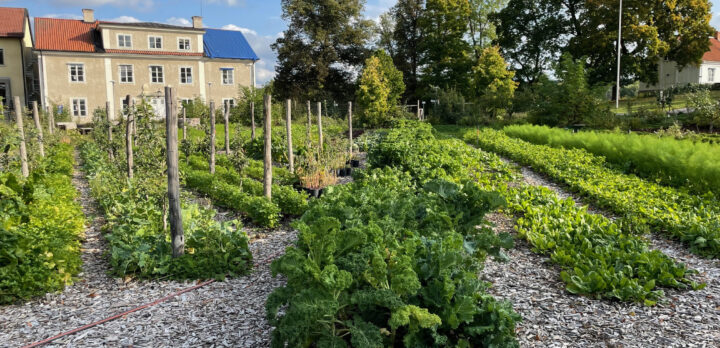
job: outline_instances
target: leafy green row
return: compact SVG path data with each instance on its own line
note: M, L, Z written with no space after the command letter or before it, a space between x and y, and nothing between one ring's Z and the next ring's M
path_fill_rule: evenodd
M215 211L182 201L182 213L185 241L185 255L178 258L172 258L169 229L165 231L163 210L166 188L166 180L162 173L138 172L133 180L128 180L108 158L106 153L96 143L88 141L81 145L81 154L93 194L105 214L107 222L104 227L109 244L111 273L117 276L133 275L141 278L166 277L173 279L223 278L227 275L234 276L246 273L252 265L252 256L248 248L248 237L241 229L238 222L219 223L214 220Z
M516 161L534 168L567 185L573 190L592 199L598 206L609 209L623 217L627 227L664 231L687 244L692 252L703 256L716 258L720 257L720 202L711 196L702 197L691 195L675 189L649 182L631 175L626 175L603 166L603 159L580 149L558 149L542 145L536 145L517 139L511 138L501 132L487 129L478 133L468 132L465 139L478 144L483 148L506 155Z
M291 186L272 184L272 201L267 200L263 195L263 184L252 177L242 174L253 174L255 168L251 165L246 167L239 174L224 157L220 157L214 175L209 173L207 169L207 163L199 156L190 156L187 166L182 165L182 171L185 178L185 183L188 187L196 190L208 196L218 205L246 213L253 222L266 227L275 227L279 221L279 213L295 216L302 215L307 207L307 195L297 191ZM290 182L292 177L279 170L275 177L279 182Z
M48 147L48 155L31 174L27 180L21 180L11 173L0 173L0 304L12 303L49 292L62 290L81 269L80 248L80 240L83 236L85 217L79 204L75 201L77 194L71 180L73 168L73 147L68 144L60 144Z
M439 346L466 347L481 346L516 347L515 323L520 319L508 302L499 302L485 292L489 284L480 281L477 276L487 255L500 256L501 248L512 248L512 239L508 234L497 235L487 228L483 216L503 201L497 194L483 191L474 184L461 185L439 180L429 182L423 187L416 187L409 176L398 171L376 169L370 172L356 172L354 184L328 188L323 198L311 202L308 210L295 225L299 232L298 243L271 265L273 274L283 274L288 284L275 290L266 301L268 318L275 329L272 333L272 346L363 347L422 347Z
M547 255L563 269L561 276L569 292L603 298L609 298L627 301L639 301L651 305L662 296L662 291L656 290L658 286L684 288L698 286L686 278L688 270L662 253L650 250L643 238L622 232L618 226L602 216L588 213L584 208L576 207L571 199L561 200L552 192L546 189L531 187L515 182L516 170L499 159L496 155L477 150L458 140L436 140L429 125L409 123L390 131L382 142L369 152L369 161L374 166L393 166L408 172L419 182L426 182L439 177L454 181L473 179L483 188L497 190L507 198L509 210L520 215L516 225L517 232L532 244L536 251Z
M584 149L593 154L604 157L609 162L627 172L677 187L687 187L698 193L719 192L720 186L720 147L712 144L652 135L588 132L573 133L566 130L542 126L516 125L503 128L507 135L537 144L559 147Z

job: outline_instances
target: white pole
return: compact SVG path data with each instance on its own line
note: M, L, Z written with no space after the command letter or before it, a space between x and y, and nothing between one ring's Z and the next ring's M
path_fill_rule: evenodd
M621 47L622 41L621 37L622 33L622 10L623 12L622 6L623 2L620 0L619 15L619 27L618 31L617 52L617 69L616 92L616 109L619 109L620 93L621 64Z

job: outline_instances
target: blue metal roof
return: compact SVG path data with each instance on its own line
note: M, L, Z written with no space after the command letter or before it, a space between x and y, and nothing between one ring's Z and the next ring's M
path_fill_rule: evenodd
M207 57L212 58L242 59L255 60L260 60L249 44L242 32L233 30L209 29L205 29L204 40L204 52Z

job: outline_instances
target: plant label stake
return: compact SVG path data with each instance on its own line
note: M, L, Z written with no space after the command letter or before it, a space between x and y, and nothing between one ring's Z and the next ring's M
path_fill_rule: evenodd
M179 174L178 164L179 160L178 147L178 126L176 102L174 97L174 90L170 87L165 87L166 127L167 164L168 184L169 222L171 233L171 240L173 257L178 257L184 254L184 234L182 220L180 203Z
M294 157L292 139L292 128L291 109L292 103L291 99L287 99L286 106L286 124L288 149L288 153L289 169L291 173L294 173Z
M27 178L29 175L29 170L28 165L26 144L25 139L23 122L22 113L22 105L19 96L14 96L14 102L17 126L20 139L20 148L19 148L21 160L21 170L23 177Z
M108 140L108 154L111 161L114 161L113 140L113 136L112 129L113 126L111 117L112 111L110 106L110 102L106 102L106 116L108 124L108 134L107 132Z
M215 173L215 139L216 135L215 122L215 105L214 101L210 101L210 135L209 133L210 141L209 167L211 175Z
M263 182L264 196L271 200L272 172L272 159L271 154L272 150L271 135L271 95L265 95L264 98L264 178Z
M41 158L44 158L45 156L44 148L43 131L41 124L40 118L39 114L37 101L32 101L33 111L33 115L34 123L38 133L37 136L39 147L39 151Z

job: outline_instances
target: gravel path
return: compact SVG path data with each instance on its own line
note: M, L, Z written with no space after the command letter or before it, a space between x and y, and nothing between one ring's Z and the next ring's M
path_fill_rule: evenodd
M532 252L527 242L518 238L515 249L508 251L510 262L500 263L488 260L482 277L495 284L490 292L497 297L511 301L515 309L524 318L517 330L518 338L524 347L720 347L720 261L703 259L691 254L680 244L651 234L648 238L652 248L660 250L700 273L693 277L698 281L707 282L707 287L699 291L684 291L665 289L666 300L653 307L605 300L595 300L566 293L564 284L559 278L559 269L550 263L548 258ZM568 191L527 168L521 168L525 184L545 186L558 193L561 198L574 197ZM489 214L488 219L494 222L498 231L507 231L514 234L512 219L499 213ZM589 212L600 213L612 219L612 215L589 206Z

